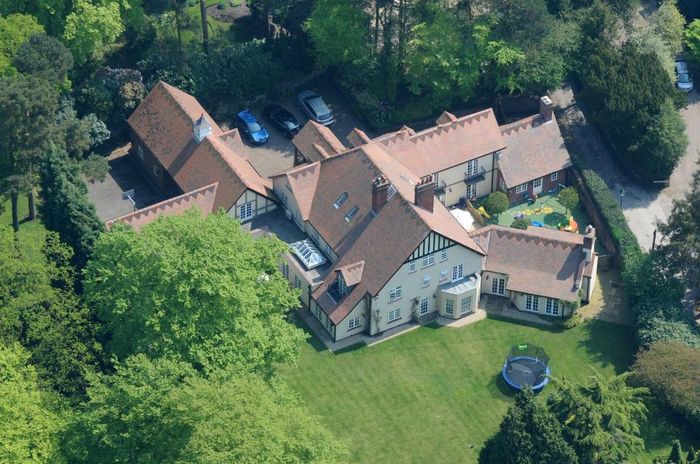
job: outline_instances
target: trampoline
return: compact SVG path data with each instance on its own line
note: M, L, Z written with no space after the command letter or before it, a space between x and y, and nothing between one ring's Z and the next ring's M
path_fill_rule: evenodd
M525 386L529 386L535 391L541 391L549 381L550 370L549 365L549 359L544 350L540 347L531 344L523 343L512 347L503 365L502 374L504 380L511 387L517 390L522 390Z

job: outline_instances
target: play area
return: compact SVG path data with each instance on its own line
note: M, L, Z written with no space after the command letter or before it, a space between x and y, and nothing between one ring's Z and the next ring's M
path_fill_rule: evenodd
M567 214L566 208L559 203L555 195L546 195L540 196L533 202L527 202L516 205L503 212L496 218L490 218L493 222L503 226L511 226L516 219L522 219L529 220L532 226L551 228L570 231L571 232L579 232L584 230L589 221L588 215L581 209L580 205L572 211Z
M527 386L531 387L536 392L541 391L549 381L550 370L549 365L549 358L546 354L543 348L527 343L523 343L512 346L502 368L502 376L505 382L512 388L516 390L521 390Z

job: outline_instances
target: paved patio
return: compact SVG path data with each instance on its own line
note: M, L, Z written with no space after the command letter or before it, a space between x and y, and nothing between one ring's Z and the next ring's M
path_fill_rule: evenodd
M625 325L632 325L632 315L628 306L625 292L622 286L618 270L599 271L597 277L597 281L589 304L583 306L579 309L579 313L585 319L591 319L595 318L609 322Z
M554 326L551 322L542 318L538 315L524 312L512 308L509 298L490 295L482 294L480 299L479 306L484 309L488 317L495 317L544 326Z

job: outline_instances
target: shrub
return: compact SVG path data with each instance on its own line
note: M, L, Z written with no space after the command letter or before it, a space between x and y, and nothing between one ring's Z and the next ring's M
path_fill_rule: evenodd
M575 187L568 187L559 192L558 197L558 201L567 209L567 214L578 206L579 202L579 196L577 191Z
M484 207L489 214L496 216L504 212L508 209L509 203L508 198L505 193L499 191L490 193L483 203Z
M516 218L512 223L510 227L518 229L526 230L531 224L531 223L530 219L526 218Z

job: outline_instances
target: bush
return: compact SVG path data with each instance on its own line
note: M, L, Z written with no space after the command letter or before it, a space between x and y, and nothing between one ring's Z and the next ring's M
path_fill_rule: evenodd
M516 218L512 223L510 227L513 228L525 230L531 225L531 223L530 219L526 218Z
M580 313L576 312L565 318L560 318L558 325L563 328L568 330L573 328L577 326L584 321Z
M579 202L579 196L577 191L575 187L568 187L559 192L558 196L558 200L566 209L568 213L573 210L578 206Z
M490 193L483 203L484 207L489 214L496 216L504 212L508 209L509 205L508 197L505 193L498 191Z

